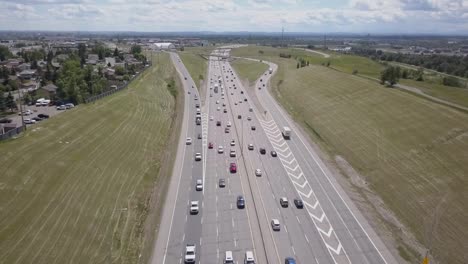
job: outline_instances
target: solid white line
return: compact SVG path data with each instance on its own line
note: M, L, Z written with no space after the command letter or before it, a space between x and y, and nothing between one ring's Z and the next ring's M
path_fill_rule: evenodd
M297 215L296 214L296 218L299 224L301 224L301 223Z

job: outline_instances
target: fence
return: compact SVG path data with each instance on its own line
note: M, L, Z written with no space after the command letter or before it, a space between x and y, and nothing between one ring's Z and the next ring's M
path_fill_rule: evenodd
M12 129L3 134L0 134L0 141L8 139L13 137L19 134L24 130L24 126L20 126ZM1 130L0 132L2 132Z
M127 88L128 85L141 74L151 67L152 64L150 62L149 66L146 67L140 72L133 77L126 83L116 88L102 93L98 95L92 96L85 99L85 103L90 103L95 101L113 94L126 88Z

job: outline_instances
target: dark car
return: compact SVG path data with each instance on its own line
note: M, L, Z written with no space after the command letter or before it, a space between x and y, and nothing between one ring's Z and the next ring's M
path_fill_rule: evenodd
M198 134L198 139L202 139L202 135L200 134Z
M241 94L244 94L243 90L242 92L241 90Z
M38 114L38 117L45 119L49 118L49 115L45 114Z
M286 259L285 257L285 264L296 264L296 263L295 259L291 257L287 257Z
M237 206L240 210L241 209L245 207L245 201L243 197L243 195L242 197L241 195L237 197Z
M211 141L208 145L209 150L210 149L213 149L213 144Z
M266 152L265 148L260 148L260 153L262 154L266 154Z
M39 117L33 117L35 118L31 118L34 120L38 122L38 121L42 121L43 119Z
M255 131L256 129L256 127L255 126L251 126L251 130Z
M276 151L273 151L272 149L271 154L272 157L277 157L277 155Z
M238 119L241 119L243 117L240 115L238 115Z
M217 121L216 124L217 126L221 126L221 121Z
M302 209L304 205L303 206L303 201L299 199L295 198L297 199L294 199L294 203L295 205L298 209Z
M6 118L2 118L1 120L0 118L0 123L11 123L12 121L12 119Z
M244 101L247 102L247 98L244 98Z
M222 179L219 179L219 186L220 188L224 188L226 186L226 182L224 178L220 178Z

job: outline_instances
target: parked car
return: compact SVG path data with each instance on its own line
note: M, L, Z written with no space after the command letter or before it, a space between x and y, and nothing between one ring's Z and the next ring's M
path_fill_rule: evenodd
M65 105L59 105L61 106L57 106L56 109L59 110L66 110L67 109Z
M1 120L0 118L0 123L11 123L12 121L12 119L6 118L2 118Z
M27 124L35 124L36 122L36 120L27 118L25 120L24 118L24 123Z
M33 117L32 120L35 120L37 122L44 120L43 119L39 117Z
M66 105L65 103L66 109L74 108L75 107L73 103L67 103Z
M38 114L38 117L45 119L49 118L49 115L47 114Z

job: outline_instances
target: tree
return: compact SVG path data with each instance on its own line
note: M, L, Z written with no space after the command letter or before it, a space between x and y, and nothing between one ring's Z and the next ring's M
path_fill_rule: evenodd
M9 92L7 98L6 96L5 105L7 109L10 109L10 111L14 111L12 110L17 109L17 106L13 96L11 93L12 92Z
M297 69L301 68L300 67L300 63L298 61L297 65Z
M386 68L381 72L380 81L381 79L381 84L386 84L384 83L388 82L390 87L391 87L397 83L400 77L400 67L398 67L390 66Z
M459 80L455 77L451 76L445 76L447 77L443 77L442 82L443 85L455 87L461 87Z
M117 47L114 49L113 56L114 57L118 57L119 55L119 51Z
M125 70L122 66L119 66L115 67L115 74L120 75L124 75L126 71Z
M80 59L80 63L82 67L85 64L86 60L86 45L82 43L81 42L78 46L78 55Z
M4 96L4 91L2 90L0 90L0 112L5 112L6 110L6 98Z
M8 47L1 45L0 46L0 61L2 61L12 57L14 55L9 51Z
M14 91L18 89L18 82L15 80L10 80L9 79L8 84L10 88L10 91Z
M132 46L131 47L131 53L135 55L136 54L137 54L141 53L142 49L140 45L136 45L136 44Z
M402 71L401 78L404 79L408 79L408 71L409 70L405 69Z
M52 62L53 58L53 54L52 50L50 50L47 55L47 62L50 64Z

